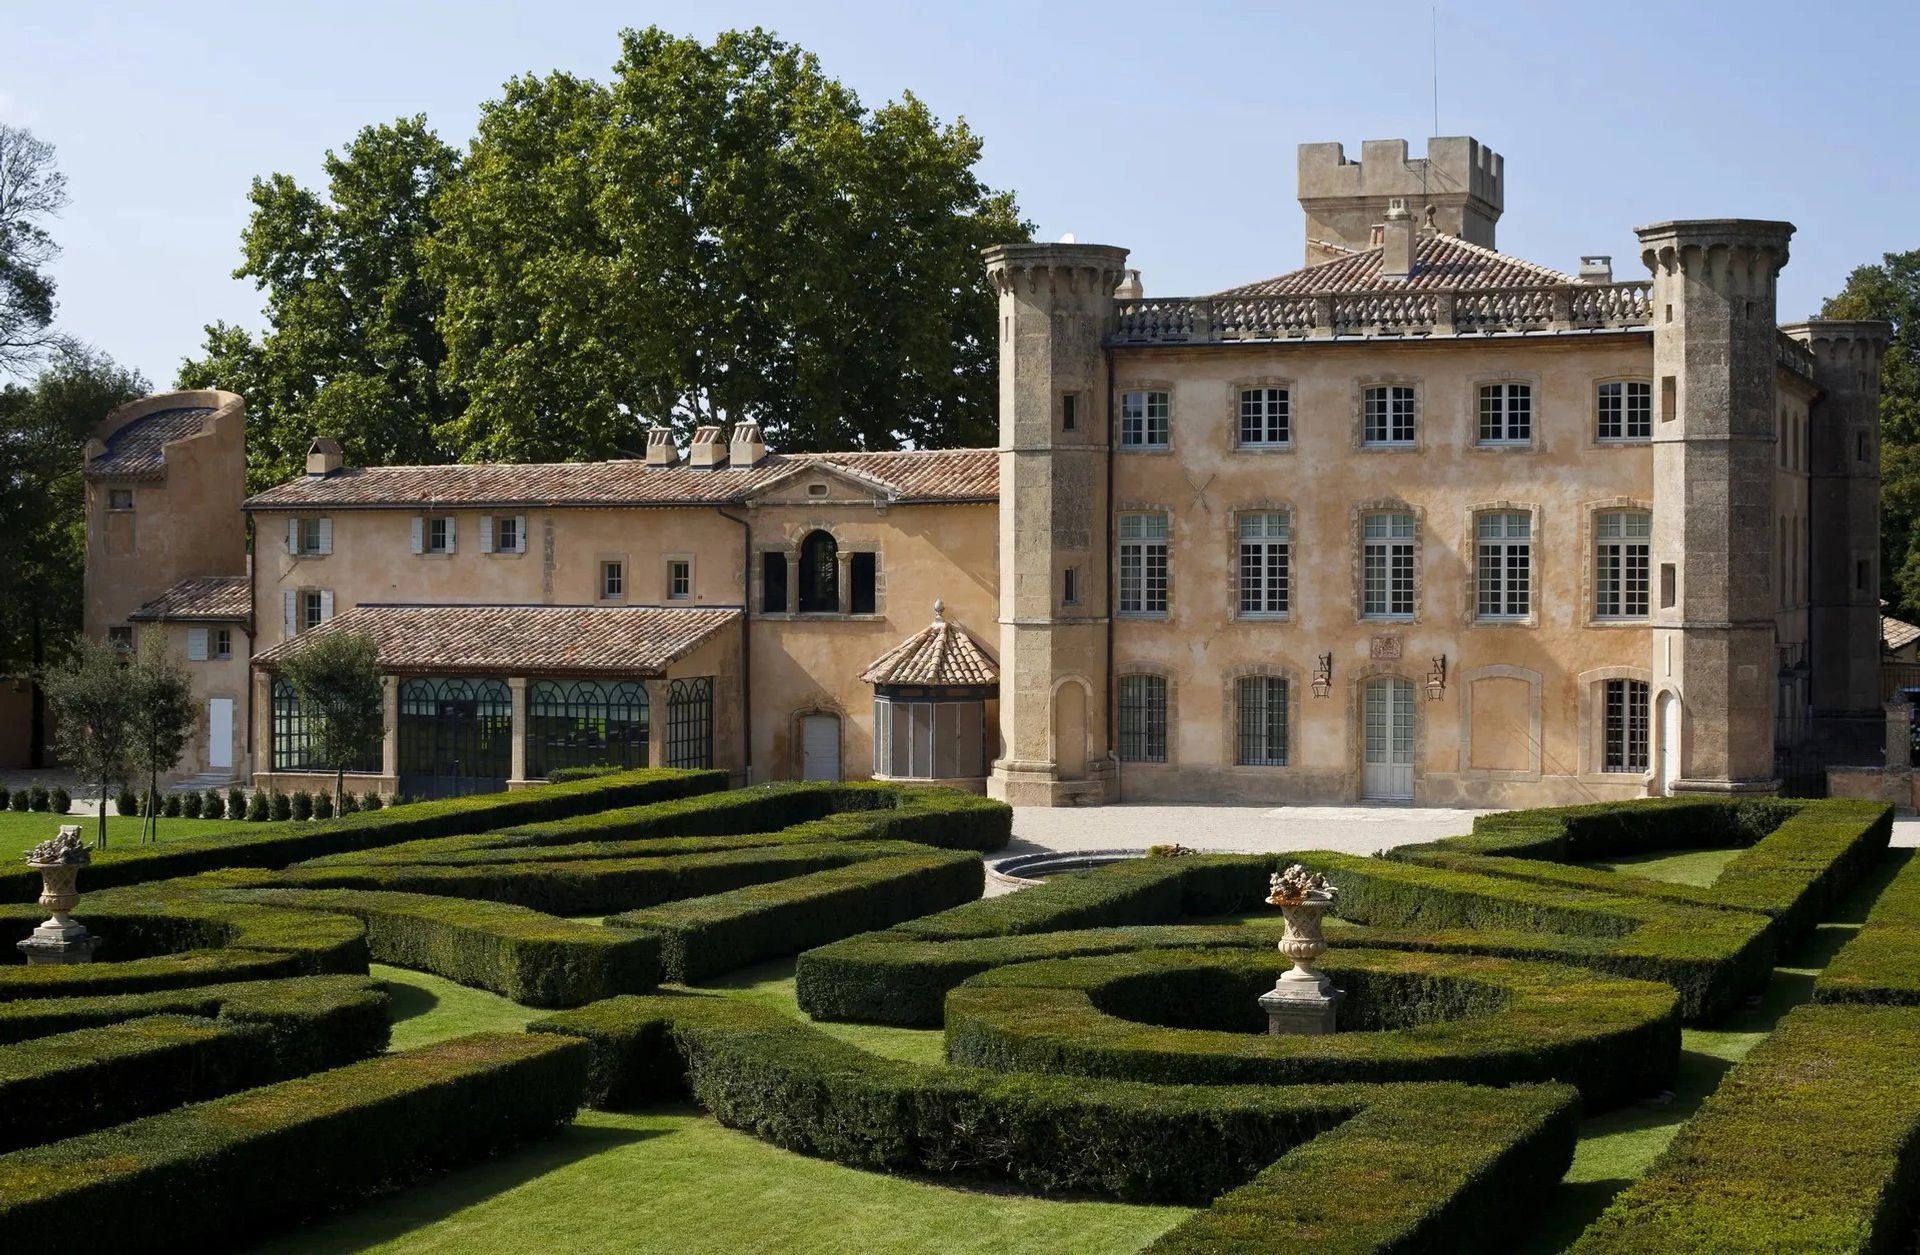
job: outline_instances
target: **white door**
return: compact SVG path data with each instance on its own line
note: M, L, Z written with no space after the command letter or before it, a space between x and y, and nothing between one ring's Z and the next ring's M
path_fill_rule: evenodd
M803 780L840 780L840 718L830 714L805 715L801 721L803 764Z
M206 762L208 771L231 771L233 764L233 698L213 698L208 701L208 746Z
M1673 783L1681 776L1680 764L1681 753L1680 704L1675 695L1669 691L1660 696L1660 717L1658 722L1660 739L1659 768L1654 793L1658 796L1671 796Z
M1414 686L1408 679L1382 678L1369 681L1364 689L1364 754L1363 797L1373 800L1407 801L1413 798L1414 722Z

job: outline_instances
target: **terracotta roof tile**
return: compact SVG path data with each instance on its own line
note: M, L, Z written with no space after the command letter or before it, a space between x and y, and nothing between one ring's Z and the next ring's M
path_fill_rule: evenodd
M180 621L191 620L244 622L249 618L251 609L250 582L246 576L191 577L177 583L129 615L131 621Z
M1880 618L1883 644L1888 650L1896 650L1920 638L1920 627L1883 614Z
M132 421L108 437L104 453L86 463L85 472L88 477L152 478L164 472L164 447L167 443L196 435L201 431L204 419L214 411L209 405L156 410Z
M965 630L945 620L942 605L936 601L934 622L885 653L863 672L860 679L876 685L902 685L948 687L978 687L998 684L997 664Z
M1422 290L1466 290L1574 284L1573 277L1451 236L1433 235L1421 239L1412 273L1406 280L1389 280L1380 276L1383 248L1375 247L1341 258L1214 294L1216 299L1284 295L1319 295L1358 292Z
M270 668L320 633L363 632L376 642L382 667L397 672L486 672L515 675L542 672L658 677L671 664L741 618L738 609L634 607L475 605L468 606L372 605L355 607L258 655L255 661Z
M652 467L639 460L584 463L440 465L346 468L328 475L297 478L248 499L252 509L383 508L522 506L662 506L736 503L809 466L837 467L872 482L897 502L990 502L998 499L998 456L992 448L819 454L771 454L752 467L709 469L686 466Z

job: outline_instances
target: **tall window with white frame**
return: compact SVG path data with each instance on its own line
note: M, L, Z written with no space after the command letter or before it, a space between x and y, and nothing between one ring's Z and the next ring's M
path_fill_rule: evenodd
M1649 686L1648 682L1614 678L1603 683L1604 705L1602 771L1609 773L1645 773L1649 766Z
M1408 512L1368 514L1363 521L1362 616L1371 619L1411 619L1415 614L1416 570L1415 520Z
M1532 401L1531 386L1525 383L1509 382L1484 385L1479 389L1479 410L1478 443L1489 446L1524 445L1531 441L1532 419Z
M1417 440L1417 405L1415 388L1403 385L1368 386L1363 392L1363 444L1372 447L1411 447Z
M1531 516L1526 512L1486 512L1476 518L1477 547L1476 554L1477 593L1476 618L1483 621L1525 620L1531 612Z
M1289 758L1288 731L1289 685L1284 677L1252 676L1237 680L1237 766L1286 766Z
M1242 513L1238 519L1239 567L1239 612L1242 617L1284 617L1290 612L1290 518L1285 511Z
M1163 763L1167 761L1167 682L1162 676L1135 674L1121 676L1118 685L1118 755L1122 762Z
M1239 445L1248 448L1284 448L1291 443L1289 390L1282 387L1258 387L1241 389L1239 409Z
M1169 527L1165 513L1124 513L1119 520L1119 613L1130 615L1154 615L1167 613L1169 568L1168 545Z
M1652 422L1652 386L1647 381L1611 381L1598 385L1596 438L1603 442L1643 441L1651 438Z
M1170 421L1170 393L1157 390L1142 390L1123 393L1121 400L1120 446L1127 449L1163 450L1169 447Z
M1645 511L1605 511L1595 517L1594 613L1596 618L1606 620L1645 619L1649 614L1651 514Z

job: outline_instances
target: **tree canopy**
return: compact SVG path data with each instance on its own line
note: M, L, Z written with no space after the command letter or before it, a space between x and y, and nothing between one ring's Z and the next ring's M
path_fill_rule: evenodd
M48 270L60 251L45 224L67 205L66 178L56 167L54 147L23 129L0 123L0 374L27 374L66 343L53 329L56 285Z
M516 77L486 106L467 154L457 157L417 117L366 130L328 164L325 197L280 174L256 182L242 268L267 294L268 331L257 340L231 325L210 326L204 355L182 366L182 385L232 387L250 400L250 463L256 485L291 475L311 434L337 437L352 461L589 459L635 454L650 422L682 427L754 417L778 446L792 449L920 447L990 442L994 429L994 309L978 256L987 244L1030 238L1010 194L989 189L975 175L982 142L961 122L943 124L912 95L870 111L809 54L760 30L724 33L708 44L652 29L626 32L609 83L558 73Z
M1881 263L1860 266L1851 272L1842 292L1824 302L1822 317L1884 320L1893 323L1894 335L1882 362L1880 415L1882 465L1881 594L1897 617L1920 618L1920 250L1886 254Z

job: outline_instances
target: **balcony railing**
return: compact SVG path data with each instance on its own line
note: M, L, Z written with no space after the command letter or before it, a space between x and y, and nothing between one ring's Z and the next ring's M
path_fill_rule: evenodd
M1650 281L1445 291L1416 290L1304 296L1142 299L1118 301L1118 324L1109 341L1118 344L1205 343L1351 337L1417 337L1560 332L1642 327L1651 322Z

